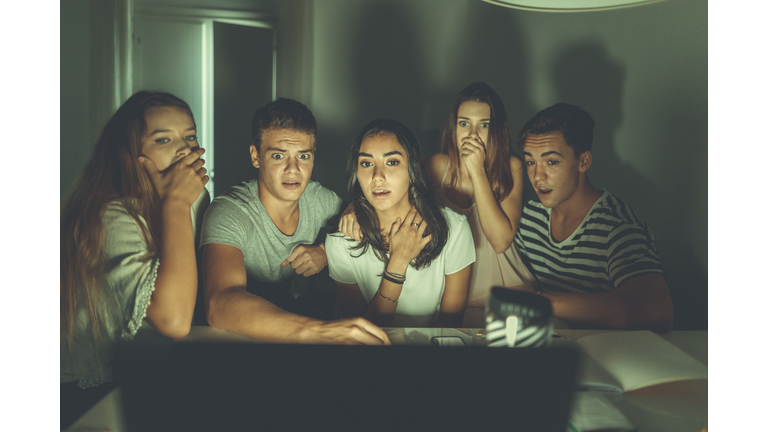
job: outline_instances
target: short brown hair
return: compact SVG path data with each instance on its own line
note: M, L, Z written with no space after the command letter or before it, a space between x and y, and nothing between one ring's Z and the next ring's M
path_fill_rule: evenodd
M254 115L252 122L252 144L255 145L257 151L260 151L260 146L263 132L273 129L287 129L302 132L312 136L313 144L316 137L317 131L316 121L312 113L309 108L297 101L286 98L278 98L278 99L258 109Z
M528 135L540 135L560 132L566 143L573 149L576 156L590 150L593 142L593 130L595 122L586 110L578 106L562 103L559 103L540 111L522 127L518 135L518 146L523 145Z

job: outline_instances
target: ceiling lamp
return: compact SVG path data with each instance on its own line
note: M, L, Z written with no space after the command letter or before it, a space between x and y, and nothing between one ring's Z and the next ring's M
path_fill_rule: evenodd
M605 10L615 9L636 6L659 2L664 0L482 0L488 3L506 7L519 9L523 10L545 12L581 12Z

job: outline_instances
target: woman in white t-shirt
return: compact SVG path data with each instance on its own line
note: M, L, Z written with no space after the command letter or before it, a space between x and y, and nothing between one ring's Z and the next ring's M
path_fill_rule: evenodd
M362 316L381 326L420 327L459 327L467 298L470 266L476 260L472 235L466 218L448 209L441 210L434 201L430 187L423 170L416 137L403 125L393 120L377 119L366 125L354 140L347 164L348 190L363 238L358 242L340 233L328 234L325 245L331 277L336 281L338 301L345 317Z

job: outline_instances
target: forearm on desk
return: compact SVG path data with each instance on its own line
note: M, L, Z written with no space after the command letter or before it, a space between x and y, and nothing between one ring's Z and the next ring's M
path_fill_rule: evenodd
M242 287L229 287L217 291L207 298L207 315L210 326L219 328L247 336L266 342L289 343L301 343L309 326L315 324L318 320L294 314L284 310L264 299L248 292Z
M666 283L662 274L651 273L633 277L618 288L607 292L591 294L573 293L543 293L552 302L553 316L574 323L595 325L601 327L621 329L647 329L659 332L667 332L671 329L673 320L673 307Z

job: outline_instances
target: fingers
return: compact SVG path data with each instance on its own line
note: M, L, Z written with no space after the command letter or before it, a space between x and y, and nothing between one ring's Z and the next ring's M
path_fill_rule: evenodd
M147 157L141 155L138 159L139 161L144 167L150 176L154 176L161 175L160 171L157 169L152 160Z
M205 149L199 148L194 148L188 155L181 159L185 164L190 165L199 159L205 153Z
M297 245L293 250L289 256L288 256L284 262L292 263L300 254L304 251L305 247L304 245Z
M390 242L393 237L399 230L402 225L401 220L402 219L398 218L393 223L390 229L390 235L389 233Z
M415 206L412 205L408 213L405 218L404 222L404 225L409 226L413 224L415 218L418 213L415 207Z
M391 345L389 338L383 330L369 321L364 319L361 319L355 323L359 328L372 337L376 339L373 343L367 343L369 345L373 344L380 345ZM366 343L365 340L360 342Z
M356 218L352 214L348 214L341 217L338 228L341 233L345 235L358 241L360 241L362 238L361 230Z

